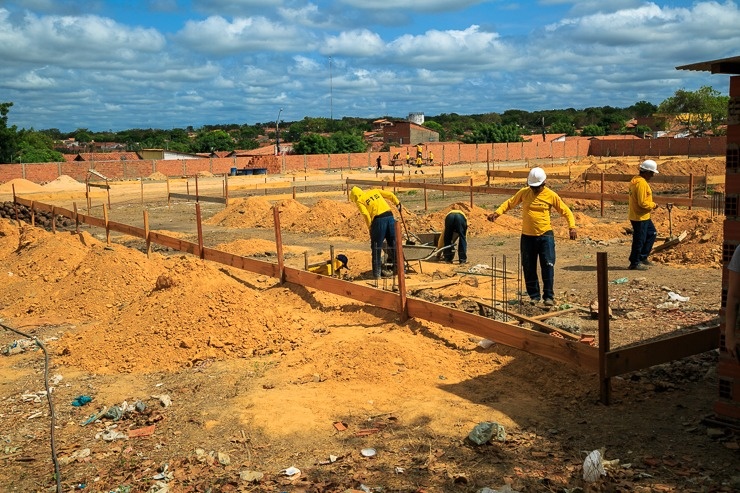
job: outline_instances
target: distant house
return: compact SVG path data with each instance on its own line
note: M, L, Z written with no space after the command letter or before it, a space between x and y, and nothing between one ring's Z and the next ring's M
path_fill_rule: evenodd
M141 155L141 159L152 160L184 160L201 159L205 157L218 157L217 155L209 153L203 155L179 152L160 149L143 149L138 153Z
M123 161L128 160L135 161L143 159L135 152L113 152L93 153L87 152L89 153L78 153L74 155L65 154L65 161L70 162L81 162L104 161Z
M382 142L389 144L406 145L427 142L439 142L439 133L423 126L407 121L393 121L388 125L383 125L380 133L382 136Z

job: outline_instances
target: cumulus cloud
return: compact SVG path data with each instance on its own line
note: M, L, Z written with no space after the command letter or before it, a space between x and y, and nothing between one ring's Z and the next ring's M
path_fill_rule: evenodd
M302 51L313 44L313 40L308 36L292 26L271 21L264 17L237 18L231 21L219 16L213 16L201 21L188 21L182 30L175 35L176 39L191 50L218 56L225 56L240 52L252 50L283 51L297 50Z
M347 56L364 57L383 54L385 50L385 44L378 34L372 32L366 29L347 31L335 36L326 37L320 48L321 54L327 54Z
M363 0L341 0L341 2L349 6L360 9L375 10L382 10L405 11L424 12L429 11L433 12L461 10L473 5L491 3L489 0L405 0L383 1L371 2Z

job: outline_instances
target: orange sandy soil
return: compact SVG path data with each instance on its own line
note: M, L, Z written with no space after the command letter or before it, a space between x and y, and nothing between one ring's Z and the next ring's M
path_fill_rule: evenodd
M41 338L50 351L49 378L55 378L56 444L65 492L84 484L82 491L184 492L231 491L343 492L347 491L474 492L485 487L527 492L680 492L737 491L740 486L738 435L709 419L717 392L716 351L613 379L613 405L600 405L598 376L497 344L484 349L477 338L444 326L415 319L402 323L394 313L339 297L160 249L147 258L142 241L118 235L109 246L100 230L50 233L4 220L0 222L0 259L5 287L0 293L1 323ZM612 347L629 345L717 321L721 280L722 217L713 217L705 210L672 209L673 234L688 231L686 241L653 257L658 265L636 276L625 268L629 247L625 205L612 205L602 219L591 203L575 204L580 239L568 241L565 221L556 216L557 255L556 284L559 307L586 306L596 298L596 252L608 251L610 284ZM370 263L366 226L343 196L299 201L262 196L204 208L206 245L247 256L276 261L271 206L279 205L287 265L298 267L327 258L330 244L350 258L349 280L366 284ZM417 195L400 192L407 229L418 233L440 228L446 209L463 207L469 219L470 266L495 263L513 272L507 281L473 274L457 264L413 263L407 278L408 294L476 312L477 300L510 299L510 310L518 311L516 270L520 216L515 210L491 224L484 218L504 197L492 196L471 208L465 200L431 196L433 207L425 214ZM45 398L34 399L44 388L43 356L32 349L0 358L0 462L0 484L5 492L55 491L49 442L49 413ZM147 205L154 228L193 240L192 204L178 203L169 208L160 203ZM587 311L568 312L548 320L555 326L589 336L596 333L597 324ZM481 421L495 421L506 428L506 441L476 446L465 437ZM147 410L82 426L81 422L104 407L139 400L147 404ZM603 449L608 473L594 484L583 481L583 459L594 449ZM110 217L132 225L141 222L141 209L128 204L114 205ZM105 441L99 434L108 429L126 432L153 425L153 435ZM668 236L666 209L657 210L654 219L661 235ZM664 305L669 290L691 298L670 308ZM3 348L23 337L3 330L0 343ZM94 400L83 408L70 406L73 398L88 394ZM302 472L291 478L280 472L293 465ZM541 307L522 307L527 315L544 314ZM364 448L375 448L373 458L361 455ZM171 406L162 406L161 395L170 396Z

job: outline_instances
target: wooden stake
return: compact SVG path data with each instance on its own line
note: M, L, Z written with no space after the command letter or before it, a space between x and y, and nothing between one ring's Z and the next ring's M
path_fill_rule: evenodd
M199 256L202 260L204 257L204 244L203 235L202 220L200 204L199 202L196 202L196 220L197 224L198 246L198 250ZM197 178L196 181L197 184Z
M151 252L151 242L149 224L148 211L144 209L143 213L144 227L144 234L146 245L146 254L149 259Z
M279 216L280 212L278 206L273 206L273 212L275 232L277 253L278 267L278 279L281 285L285 282L285 270L283 254L283 248Z
M31 225L34 226L35 226L35 201L32 201L31 206Z
M611 381L606 372L606 354L610 349L609 314L608 271L607 252L597 252L597 288L599 343L598 344L600 388L600 399L603 404L610 405Z
M397 271L398 273L399 303L399 311L401 322L402 323L406 322L409 317L408 310L405 275L405 264L401 239L402 237L401 224L397 221L395 224L396 244L395 243Z
M110 238L110 231L109 224L108 209L104 203L103 205L103 211L104 219L106 234L106 242L109 247L111 243Z
M75 233L79 235L79 218L77 204L76 202L73 202L73 212L75 223Z
M56 207L52 205L51 218L52 231L55 235L56 233Z

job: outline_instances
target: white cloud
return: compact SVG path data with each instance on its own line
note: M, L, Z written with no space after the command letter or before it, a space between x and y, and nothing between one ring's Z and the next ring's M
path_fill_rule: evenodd
M463 10L468 7L480 4L490 3L490 0L413 0L375 1L375 2L363 0L341 0L341 2L349 6L360 9L375 10L391 10L398 11L429 12L452 11Z
M362 29L340 33L338 36L326 37L320 49L321 54L363 57L382 55L385 49L385 45L379 35L366 29Z
M264 17L237 18L231 21L219 16L213 16L201 21L188 21L182 30L174 37L192 50L218 56L224 56L240 52L254 50L264 50L268 52L277 52L293 50L303 51L310 48L313 43L309 36L293 27L288 25L271 21Z
M7 80L3 85L6 87L15 89L36 90L48 89L54 87L56 84L53 78L43 77L39 76L35 70L22 75L12 80Z

